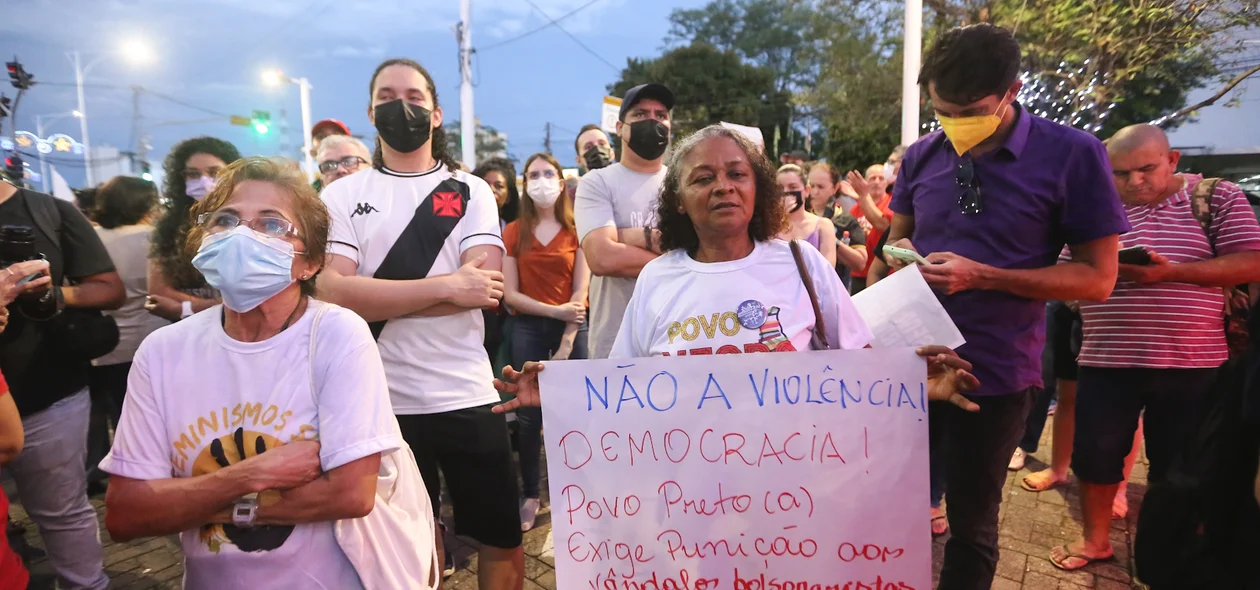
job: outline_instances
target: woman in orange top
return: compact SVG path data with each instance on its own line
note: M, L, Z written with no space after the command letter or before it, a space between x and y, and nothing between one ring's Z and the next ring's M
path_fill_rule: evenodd
M527 159L523 175L526 198L520 200L519 218L506 226L503 236L507 255L503 262L506 304L517 316L510 346L512 365L520 369L526 361L586 359L586 312L590 274L576 235L571 201L564 197L564 180L559 162L549 155L539 153ZM518 412L520 461L523 483L523 499L520 512L523 532L532 529L540 505L539 474L542 422L541 408L521 408Z

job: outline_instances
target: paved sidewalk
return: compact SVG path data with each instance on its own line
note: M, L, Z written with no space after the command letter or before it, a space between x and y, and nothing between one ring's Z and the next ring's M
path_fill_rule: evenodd
M1113 522L1112 536L1117 558L1115 562L1094 564L1078 572L1060 572L1046 559L1051 548L1079 535L1081 531L1078 488L1074 478L1068 486L1038 494L1024 491L1017 482L1031 470L1041 469L1050 452L1051 419L1047 424L1039 452L1030 458L1027 469L1008 477L1001 513L1000 543L1001 555L993 590L1075 590L1079 589L1120 590L1132 587L1130 548L1140 502L1146 488L1146 466L1143 459L1134 468L1129 487L1130 512L1126 520ZM144 589L179 589L182 570L178 541L174 537L153 539L125 544L112 543L102 526L107 572L112 579L111 588ZM555 589L554 555L549 514L545 508L536 528L525 535L526 569L526 590ZM476 590L476 561L475 548L465 542L454 539L451 543L461 568L443 587L447 590ZM33 590L52 588L51 570L45 559L32 563ZM13 518L27 526L27 539L32 546L41 546L34 527L16 501L13 506ZM933 545L934 575L939 573L943 552L944 537ZM103 496L92 499L103 523Z

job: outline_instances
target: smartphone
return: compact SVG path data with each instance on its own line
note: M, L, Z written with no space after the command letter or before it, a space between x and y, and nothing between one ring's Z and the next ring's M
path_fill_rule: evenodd
M31 281L39 278L45 275L42 271L41 272L37 272L27 276L21 279L15 283L15 286L21 286Z
M883 248L884 255L893 257L906 263L916 263L926 265L931 263L915 251L892 246L885 245Z
M1139 246L1121 249L1118 254L1119 258L1119 263L1123 264L1138 265L1149 265L1152 261L1149 251L1145 247Z

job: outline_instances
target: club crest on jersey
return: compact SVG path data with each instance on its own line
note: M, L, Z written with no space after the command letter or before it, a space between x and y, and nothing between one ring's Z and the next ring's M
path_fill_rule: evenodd
M459 192L435 192L433 195L433 212L435 216L442 217L461 217L463 205Z

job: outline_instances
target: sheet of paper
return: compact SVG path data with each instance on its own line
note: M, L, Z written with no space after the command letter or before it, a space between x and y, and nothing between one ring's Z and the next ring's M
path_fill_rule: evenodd
M555 546L556 587L568 590L738 590L809 589L927 590L931 580L931 545L925 499L928 494L928 432L924 361L908 348L551 362L540 376Z
M924 279L915 264L893 274L862 291L852 298L855 305L875 336L872 346L878 348L917 346L936 344L956 348L964 344L965 340Z

